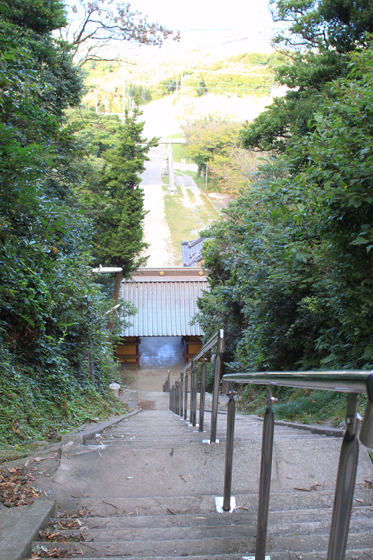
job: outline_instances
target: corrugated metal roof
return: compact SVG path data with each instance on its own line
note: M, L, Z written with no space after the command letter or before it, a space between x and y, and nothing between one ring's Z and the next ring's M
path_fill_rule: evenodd
M196 299L201 295L202 290L208 290L209 286L205 278L199 278L194 281L191 279L180 281L174 278L171 280L149 277L149 281L135 279L123 282L121 288L121 295L124 300L132 302L138 310L137 314L128 320L134 325L123 331L122 336L170 336L203 335L199 325L190 326L189 322L197 311Z

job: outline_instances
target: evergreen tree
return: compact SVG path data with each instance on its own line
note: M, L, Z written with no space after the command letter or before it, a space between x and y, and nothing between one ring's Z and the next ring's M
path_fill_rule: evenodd
M106 164L104 168L100 191L95 193L90 202L92 207L96 209L95 218L97 231L96 244L97 257L101 263L124 268L123 272L117 273L115 283L113 296L114 300L118 300L120 284L123 276L128 276L130 272L146 262L146 258L140 256L147 245L143 240L143 222L145 215L143 200L144 194L140 186L141 179L140 175L145 169L144 162L149 160L147 154L150 148L157 145L157 139L146 141L142 136L144 122L136 122L141 114L137 103L132 113L126 112L124 125L118 134L119 141L117 145L103 153Z

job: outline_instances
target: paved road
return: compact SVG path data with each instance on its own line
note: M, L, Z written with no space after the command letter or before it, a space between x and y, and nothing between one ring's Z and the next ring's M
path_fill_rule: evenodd
M144 207L148 213L145 218L144 229L144 241L149 244L149 248L143 254L149 256L147 267L172 267L178 265L175 261L171 247L171 235L169 227L166 220L164 198L166 193L162 188L162 182L161 173L164 149L152 148L149 153L150 161L146 163L146 169L142 175L142 181L141 186L145 192Z

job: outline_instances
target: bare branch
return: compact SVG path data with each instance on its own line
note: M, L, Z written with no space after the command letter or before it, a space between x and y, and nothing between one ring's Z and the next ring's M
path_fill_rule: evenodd
M152 45L161 46L166 38L173 36L173 40L180 40L179 32L175 33L156 22L152 23L137 10L132 11L129 3L118 3L114 4L113 0L77 0L77 4L70 5L70 23L63 31L66 39L75 47L77 58L82 46L92 42L97 49L114 41L123 41L139 45ZM91 47L86 47L87 51L82 58L87 61ZM82 65L82 60L78 63Z

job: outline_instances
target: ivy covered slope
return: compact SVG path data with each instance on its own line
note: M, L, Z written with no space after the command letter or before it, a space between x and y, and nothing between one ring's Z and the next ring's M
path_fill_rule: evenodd
M11 2L0 2L0 190L0 276L0 446L42 437L109 413L124 411L122 407L107 394L110 381L117 376L118 365L114 362L105 312L112 307L112 300L106 296L91 273L94 232L92 222L79 204L74 193L83 180L82 161L89 163L64 116L65 109L79 105L82 89L82 81L78 70L74 65L69 44L53 38L52 31L66 24L63 3L58 0L19 0ZM94 352L96 383L93 387L87 375L87 350Z
M205 266L210 269L211 292L199 299L199 321L208 336L222 326L227 330L229 370L233 371L250 370L254 371L314 369L371 369L373 365L373 250L373 196L371 180L373 165L372 129L373 125L373 49L367 37L366 44L349 53L345 75L327 83L318 97L318 110L308 114L307 131L294 133L280 156L275 146L267 156L267 163L261 165L256 184L235 200L226 211L226 220L214 225L205 235L210 238L205 243ZM287 417L308 420L313 402L317 401L318 420L322 420L321 408L323 404L315 396L277 413ZM331 400L325 404L324 417L332 414L341 405Z

